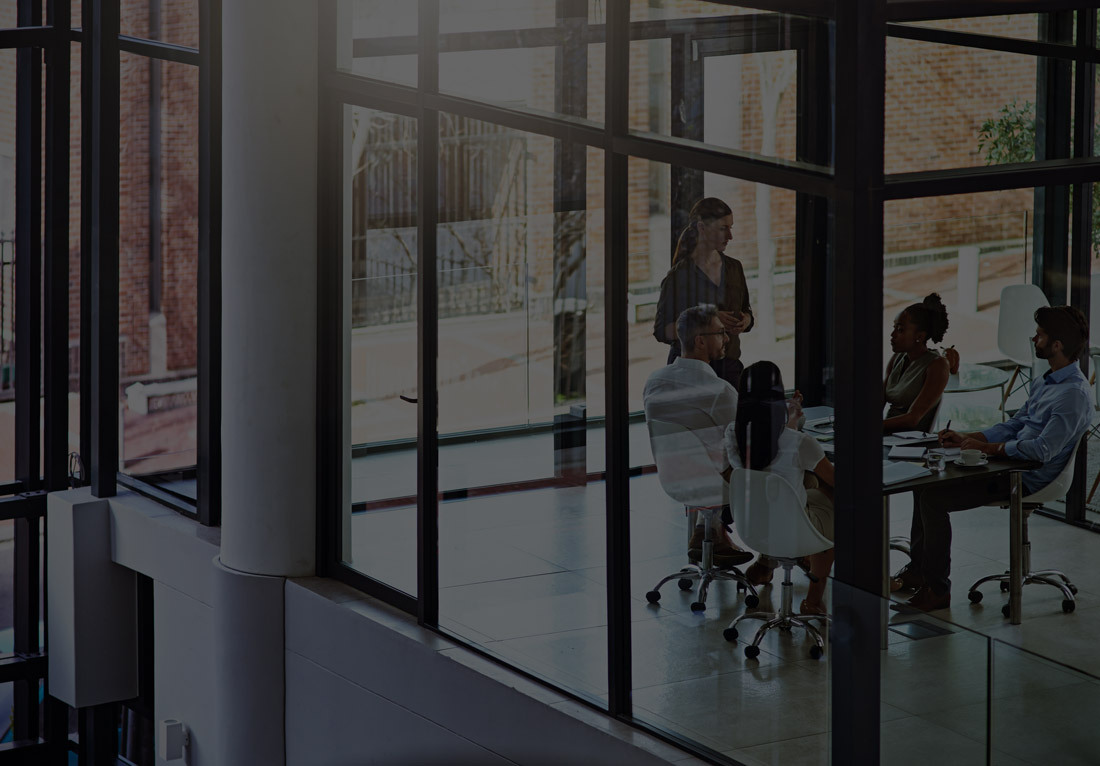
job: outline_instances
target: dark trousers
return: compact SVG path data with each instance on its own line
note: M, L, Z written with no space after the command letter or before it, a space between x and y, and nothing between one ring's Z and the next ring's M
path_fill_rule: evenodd
M987 505L998 505L1008 502L1010 485L1008 473L1002 473L984 482L975 481L927 489L914 492L914 506L910 537L911 565L935 593L942 594L950 590L950 553L952 534L949 513Z

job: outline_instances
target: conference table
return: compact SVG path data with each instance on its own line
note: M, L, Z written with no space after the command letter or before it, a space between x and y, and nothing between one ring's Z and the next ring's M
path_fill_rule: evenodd
M987 480L996 474L1009 473L1010 491L1005 501L1009 508L1009 550L1010 554L1009 605L1009 616L1011 624L1021 624L1021 595L1024 564L1023 557L1023 493L1021 479L1022 472L1040 467L1041 463L1035 461L993 457L983 466L959 466L948 460L943 471L882 485L885 530L889 529L889 496L935 486L940 487ZM823 419L832 419L832 407L804 407L807 418L805 432L812 434L819 433L814 426ZM887 535L884 539L883 552L884 558L888 555ZM890 447L884 446L883 455L884 459Z

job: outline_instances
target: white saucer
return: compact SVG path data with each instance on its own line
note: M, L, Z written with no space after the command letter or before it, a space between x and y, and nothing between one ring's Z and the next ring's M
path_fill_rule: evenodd
M979 467L984 466L988 464L988 457L983 457L978 463L972 464L963 463L961 458L957 458L952 461L957 466L966 468Z

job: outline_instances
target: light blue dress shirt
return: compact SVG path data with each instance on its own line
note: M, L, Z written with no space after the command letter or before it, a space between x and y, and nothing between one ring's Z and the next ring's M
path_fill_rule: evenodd
M1056 371L1048 371L1041 379L1033 381L1027 402L1013 417L981 432L989 442L1005 442L1005 452L1009 457L1042 461L1043 467L1022 473L1022 481L1025 494L1032 494L1051 482L1063 469L1075 445L1090 425L1093 408L1093 395L1088 382L1076 361Z

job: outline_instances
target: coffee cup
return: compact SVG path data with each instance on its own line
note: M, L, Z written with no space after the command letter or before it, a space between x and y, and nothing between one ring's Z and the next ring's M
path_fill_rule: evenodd
M981 464L983 457L983 453L977 449L963 449L960 453L961 462L965 465L971 466Z

